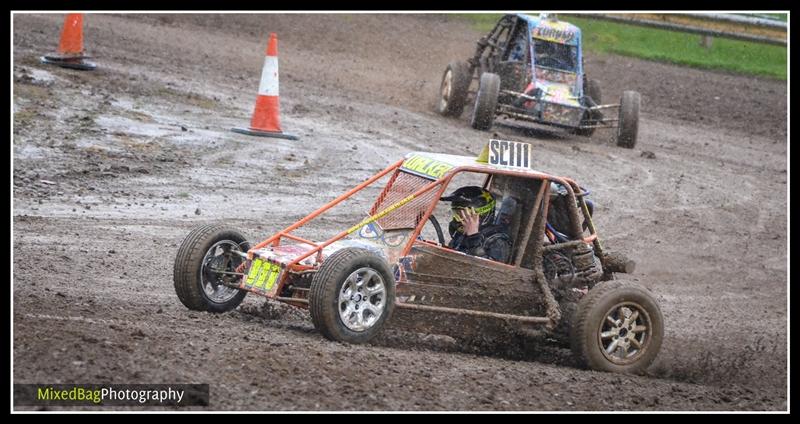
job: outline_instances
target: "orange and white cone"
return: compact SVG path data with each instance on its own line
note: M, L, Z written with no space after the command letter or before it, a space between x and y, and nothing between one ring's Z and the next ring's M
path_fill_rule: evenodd
M270 33L258 94L254 111L249 128L233 128L232 131L244 134L258 136L282 138L293 140L299 139L294 135L285 133L281 130L280 121L278 64L277 37L276 33Z
M40 58L43 63L52 64L64 67L82 70L92 70L96 68L96 64L84 60L89 57L84 54L83 45L83 14L68 14L65 19L58 50L56 54L49 54Z

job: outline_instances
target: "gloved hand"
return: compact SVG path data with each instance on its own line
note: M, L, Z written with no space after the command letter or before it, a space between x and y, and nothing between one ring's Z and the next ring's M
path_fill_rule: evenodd
M479 232L480 221L480 217L478 213L472 208L465 208L458 211L464 230L464 235L469 236L475 234Z

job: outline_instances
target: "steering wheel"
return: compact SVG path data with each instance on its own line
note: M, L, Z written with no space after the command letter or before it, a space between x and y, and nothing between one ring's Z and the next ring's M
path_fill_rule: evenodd
M446 245L442 229L440 224L439 223L437 218L432 214L428 217L430 222L433 226L435 231L436 231L438 242L441 246L446 246Z

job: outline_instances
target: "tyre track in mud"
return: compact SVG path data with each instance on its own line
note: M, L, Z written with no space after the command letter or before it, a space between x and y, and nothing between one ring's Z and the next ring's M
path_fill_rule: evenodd
M631 151L617 149L603 131L589 139L498 126L489 134L470 130L466 119L443 119L431 111L442 71L449 60L470 56L478 35L459 20L436 16L124 16L92 15L87 18L87 42L102 67L92 75L39 66L37 56L52 45L62 17L17 15L14 24L14 382L155 382L198 381L211 383L215 409L340 409L751 410L786 409L786 277L785 116L785 98L760 108L749 122L734 121L718 108L702 109L700 100L737 86L733 101L754 93L779 93L784 84L613 57L589 57L586 64L611 99L624 88L643 91L641 144ZM187 311L175 297L171 282L172 260L180 242L193 226L214 221L228 221L256 240L290 223L414 149L476 154L491 133L532 142L540 170L571 176L594 191L599 229L612 246L631 253L640 265L631 278L655 291L667 319L665 347L647 377L610 375L571 368L568 352L522 340L491 346L468 346L451 339L391 331L368 346L348 346L321 339L305 314L249 296L237 312L217 316ZM280 35L283 129L302 135L298 142L254 140L227 132L249 122L266 30ZM325 237L364 217L369 194L305 234L313 238ZM622 403L602 395L628 386L635 395ZM664 88L678 77L691 94ZM640 156L644 150L655 152L655 160ZM726 189L734 177L743 183ZM351 372L355 363L365 372Z

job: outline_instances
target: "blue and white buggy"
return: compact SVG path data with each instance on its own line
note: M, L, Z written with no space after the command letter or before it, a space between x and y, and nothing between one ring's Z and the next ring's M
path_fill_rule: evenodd
M490 130L497 116L563 128L584 136L591 136L597 128L617 128L617 146L633 149L637 141L640 94L634 91L624 91L618 104L601 104L601 90L597 81L587 78L584 66L580 29L551 15L532 16L521 14L510 14L503 17L489 33L478 41L475 55L465 62L457 61L450 63L443 74L438 111L446 116L459 117L470 100L474 101L471 126L480 130ZM606 118L603 112L617 110L617 118ZM477 81L477 89L473 88L473 81Z

